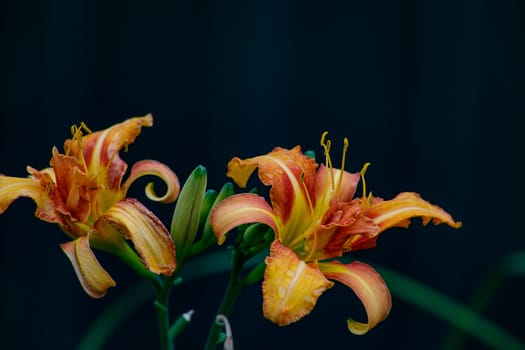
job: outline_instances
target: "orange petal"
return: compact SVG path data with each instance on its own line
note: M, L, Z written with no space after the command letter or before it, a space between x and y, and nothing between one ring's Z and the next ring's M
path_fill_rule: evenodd
M159 219L143 205L135 199L128 198L117 203L112 207L101 217L101 221L110 224L126 238L132 241L135 249L139 254L145 266L153 273L167 275L171 275L175 269L176 265L174 244L168 231ZM100 224L95 223L97 230L104 230L104 226Z
M324 263L319 263L319 268L327 278L341 282L353 290L364 306L368 319L368 323L359 322L352 319L348 319L347 324L350 331L354 334L361 335L366 333L387 317L391 308L391 295L384 281L378 273L369 265L356 261L346 265L336 261Z
M452 227L457 228L461 227L461 222L455 222L449 214L439 207L424 200L416 193L405 192L397 195L394 199L385 201L376 201L369 210L366 211L366 215L370 218L379 226L381 231L383 231L391 227L396 226L406 227L410 224L410 219L414 217L421 217L425 226L430 220L435 224L445 223Z
M361 213L361 203L356 200L349 202L333 202L323 219L323 224L317 229L318 250L323 250L324 255L318 258L323 259L339 256L346 252L355 250L362 249L366 246L371 247L375 246L375 240L379 231L379 227L369 218Z
M64 147L65 153L79 159L83 158L90 174L94 176L99 176L102 174L107 174L107 186L111 189L115 189L119 187L123 176L127 168L127 164L119 157L119 151L133 142L140 133L143 126L153 126L153 117L149 114L143 117L139 117L131 118L104 130L99 131L85 135L81 140L66 140Z
M91 192L97 190L100 186L92 179L87 176L80 161L73 157L60 154L54 146L53 151L53 155L50 163L53 168L56 181L56 191L50 192L50 196L53 200L58 211L64 214L68 214L77 221L86 222L90 216L91 208Z
M53 203L46 193L46 190L39 179L11 177L0 175L0 214L4 213L14 200L20 197L29 197L37 204L37 209L35 215L42 220L53 223L58 223L62 221L57 214Z
M243 160L237 157L233 157L228 164L228 169L227 176L233 179L236 184L241 187L245 188L248 180L257 167L257 162L253 162L251 158L247 160Z
M316 192L316 198L324 196L329 189L333 188L337 189L334 195L334 199L338 201L347 202L351 201L354 195L360 179L360 173L350 173L339 169L329 168L322 164L317 171L315 180L316 186L315 190Z
M157 176L163 180L167 187L166 192L163 196L158 196L154 191L152 182L148 183L146 190L146 196L151 200L163 203L170 203L176 200L179 194L180 188L180 184L177 176L170 168L162 163L152 160L145 160L135 163L131 170L130 174L123 186L124 193L126 193L130 185L137 179L145 175L152 175Z
M333 285L333 282L328 281L319 270L316 264L307 264L299 259L295 253L276 240L272 244L270 252L270 256L266 258L266 267L263 284L263 310L264 316L273 322L281 326L287 325L300 319L311 312L315 305L317 300L322 293Z
M88 236L84 236L75 240L61 244L61 248L70 260L77 276L85 292L93 298L102 298L110 287L114 287L116 283L107 272L99 263L90 247Z
M317 165L313 159L303 154L300 147L297 146L290 150L277 147L271 152L265 155L242 160L238 158L234 158L229 162L227 175L233 179L239 186L244 187L249 177L258 166L259 170L259 177L263 184L267 186L271 186L270 195L272 206L283 222L286 222L291 215L299 215L310 210L308 204L309 200L315 201L314 194L314 182L315 172Z
M227 198L215 206L211 213L211 224L219 244L223 244L227 232L236 227L242 224L253 223L257 222L266 224L272 227L277 234L278 231L272 209L263 197L253 194L245 193L243 194L237 194Z

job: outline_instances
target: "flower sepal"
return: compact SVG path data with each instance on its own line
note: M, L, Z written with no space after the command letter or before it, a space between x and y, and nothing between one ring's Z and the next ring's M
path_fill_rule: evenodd
M364 307L368 318L368 322L360 322L350 318L347 319L347 326L350 332L356 335L363 335L373 328L387 317L390 311L392 304L391 295L382 277L369 265L358 261L354 261L348 264L344 264L338 261L331 261L319 263L319 268L328 279L337 281L349 287L356 295L360 300Z
M92 248L114 255L135 271L138 275L146 279L156 282L159 280L159 276L146 268L138 254L128 243L120 233L114 229L110 227L110 225L101 221L98 225L99 229L103 225L108 227L103 231L107 233L103 236L99 231L93 230L90 234L90 244ZM111 238L108 239L108 233L111 232Z
M109 288L114 287L116 283L106 270L101 266L94 254L90 246L89 235L87 235L59 245L69 259L73 267L79 281L84 291L93 298L102 298L106 293Z
M123 239L127 239L131 241L135 250L146 269L155 274L169 276L174 272L176 266L175 249L174 243L169 233L160 220L148 209L137 200L132 198L128 198L117 203L108 210L95 225L96 230L93 238L99 247L120 257L127 263L136 270L134 254L130 253L130 248Z

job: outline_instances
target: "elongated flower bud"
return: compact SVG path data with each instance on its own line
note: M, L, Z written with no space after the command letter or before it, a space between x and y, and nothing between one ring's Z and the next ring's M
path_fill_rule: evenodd
M182 263L187 256L198 231L202 205L205 195L207 180L207 172L205 167L201 166L197 166L187 179L181 191L173 214L170 231L175 244L178 263Z

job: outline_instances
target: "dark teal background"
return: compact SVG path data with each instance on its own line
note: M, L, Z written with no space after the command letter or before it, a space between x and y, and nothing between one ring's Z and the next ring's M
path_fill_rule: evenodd
M53 1L29 2L6 0L0 6L1 35L0 96L0 173L25 177L25 166L47 167L53 144L61 147L71 125L84 120L91 129L102 129L131 116L153 113L155 127L146 129L123 157L129 163L151 157L169 164L183 181L198 163L208 167L210 188L219 188L225 181L226 162L233 156L248 157L265 153L275 146L291 147L297 144L322 154L317 142L323 130L331 133L335 163L339 164L343 137L349 137L348 170L355 172L368 160L367 186L375 195L390 198L400 191L417 191L465 223L461 231L439 226L423 228L416 219L409 230L393 229L383 234L376 249L356 254L357 258L401 272L461 302L466 302L492 267L508 253L524 249L523 213L524 97L524 3L520 1L330 1L326 2L280 1L127 1ZM139 280L114 258L98 254L118 284L103 300L93 300L83 293L59 244L67 239L56 227L33 219L34 203L22 198L0 217L1 319L0 341L4 349L73 349L90 324L111 300L115 300ZM259 284L243 294L231 318L237 349L293 349L346 348L440 349L450 329L448 325L394 296L391 316L368 335L356 338L345 330L345 317L363 314L351 291L338 286L323 295L313 313L297 323L282 329L262 318ZM174 313L195 309L194 323L186 329L178 348L199 349L227 280L226 274L183 286L173 294ZM486 316L523 339L524 283L521 278L506 280L486 309ZM107 349L157 348L156 321L152 305L146 304L113 336ZM168 223L173 208L150 205ZM132 189L142 200L142 181ZM469 348L483 348L476 341L469 341Z

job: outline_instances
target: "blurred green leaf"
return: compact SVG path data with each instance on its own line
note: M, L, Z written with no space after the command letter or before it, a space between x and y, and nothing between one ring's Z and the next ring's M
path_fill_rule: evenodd
M502 258L499 263L495 265L493 269L488 272L485 278L473 294L468 305L470 309L479 314L483 314L483 311L494 297L497 291L508 278L516 276L525 276L525 251L517 251ZM442 349L451 350L462 348L466 340L466 333L463 329L454 327L445 340Z
M395 296L424 310L468 334L489 347L495 349L525 349L525 345L518 339L513 336L497 325L485 319L479 314L442 294L409 278L382 267L378 269L376 266L377 271L382 275L391 291Z

